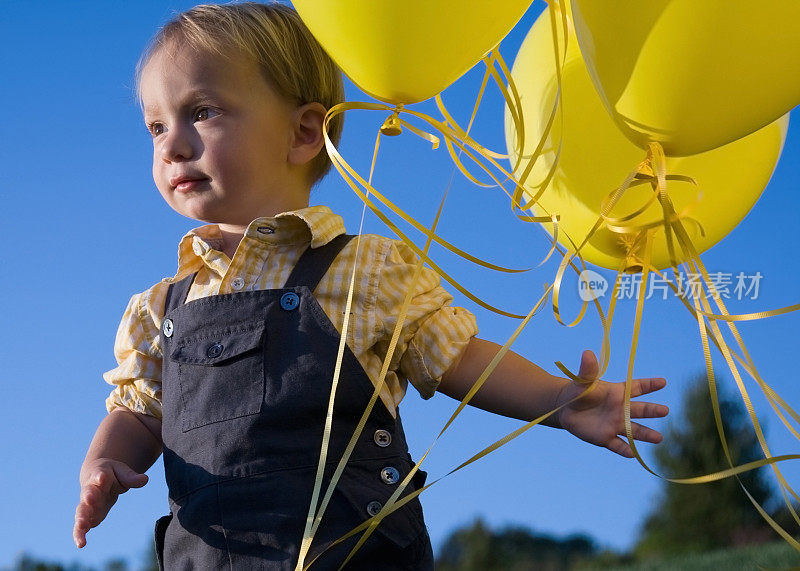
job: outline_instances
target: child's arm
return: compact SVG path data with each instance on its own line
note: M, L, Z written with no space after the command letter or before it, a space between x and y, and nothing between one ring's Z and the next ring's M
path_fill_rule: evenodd
M469 403L474 406L502 415L528 421L547 413L581 394L586 386L550 374L517 354L509 351ZM624 434L624 383L612 383L597 381L597 386L586 396L566 406L546 420L545 424L566 429L577 437L626 457L633 457L628 441L618 437ZM500 348L497 344L476 338L472 338L460 361L443 376L439 391L458 400L463 398ZM646 402L631 402L631 418L653 418L667 416L667 406ZM635 397L657 391L667 384L664 378L635 379L631 395ZM578 377L589 380L596 379L600 368L592 351L584 351ZM655 443L662 441L660 432L633 422L633 435L636 440Z
M76 545L80 548L86 545L86 533L102 521L121 493L133 487L143 487L149 479L144 473L156 460L162 451L161 421L153 417L132 412L124 408L116 408L102 421L95 434L80 471L81 496L76 510L73 537Z

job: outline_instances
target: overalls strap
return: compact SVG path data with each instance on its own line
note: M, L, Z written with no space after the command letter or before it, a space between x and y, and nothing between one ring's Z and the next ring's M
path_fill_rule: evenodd
M189 275L177 282L171 283L167 291L165 305L165 315L176 308L184 304L187 298L191 286L196 276L196 272Z
M160 520L156 532L156 547L163 569L294 571L307 518L325 427L329 426L328 459L323 483L326 487L337 460L342 456L374 392L374 385L349 346L342 349L341 336L312 293L332 262L354 236L341 235L322 246L301 252L284 288L242 291L210 296L185 303L194 274L170 285L166 307L168 314L161 332L164 466L172 514ZM309 555L318 571L338 570L357 540L353 537L338 545L335 541L381 510L413 468L401 422L380 401L368 416L317 531ZM418 498L389 515L347 564L349 571L433 570L433 557ZM335 416L326 424L334 367L340 367L340 386L335 397ZM424 473L419 470L408 484L407 494L424 486Z
M284 287L290 288L302 285L308 286L309 290L314 291L316 287L336 257L355 235L342 234L333 239L326 244L316 248L307 248L292 271ZM177 282L170 284L167 292L165 304L165 315L174 309L184 304L187 298L191 286L196 276L195 272Z
M290 288L301 286L307 286L310 291L314 291L336 257L355 235L341 234L327 243L317 248L307 248L293 269L286 282L284 288Z

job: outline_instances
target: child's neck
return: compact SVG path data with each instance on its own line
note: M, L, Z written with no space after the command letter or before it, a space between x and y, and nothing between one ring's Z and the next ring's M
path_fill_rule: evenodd
M246 228L227 225L219 225L219 229L222 237L222 246L221 250L232 260L240 242L243 237Z
M282 193L281 198L264 205L260 210L251 213L253 219L260 217L274 217L279 213L297 210L308 207L310 190L305 186L300 185L296 191ZM232 260L248 226L249 224L218 223L223 242L221 250Z

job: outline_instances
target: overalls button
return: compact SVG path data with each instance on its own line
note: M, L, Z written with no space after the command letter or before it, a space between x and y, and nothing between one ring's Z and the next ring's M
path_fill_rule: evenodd
M287 292L281 296L280 300L280 304L283 309L289 311L296 309L298 307L300 300L299 296L293 292Z
M236 291L240 290L244 287L245 283L244 279L241 277L236 277L232 279L231 283L231 287Z
M222 354L224 347L221 343L215 342L207 348L206 355L210 358L217 358Z
M174 329L173 321L168 318L163 320L162 326L162 330L165 337L169 338L172 336Z
M380 447L386 447L390 445L392 439L391 435L387 430L379 429L375 431L373 438L376 444Z
M380 502L376 501L372 501L367 504L366 508L367 512L370 516L376 516L381 510L383 506Z
M399 471L395 468L390 466L391 467L384 467L381 471L381 480L385 483L390 485L395 484L399 481L400 477Z

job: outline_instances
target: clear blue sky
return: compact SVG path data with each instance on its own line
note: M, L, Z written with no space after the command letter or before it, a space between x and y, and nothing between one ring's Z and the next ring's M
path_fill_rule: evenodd
M117 325L129 296L175 271L177 241L193 224L163 205L150 176L150 144L132 90L133 69L140 50L161 22L191 2L61 2L4 0L0 22L0 107L3 111L0 144L0 222L5 240L0 259L4 325L0 331L3 469L0 473L0 499L5 521L0 539L0 566L8 565L22 549L43 558L98 565L110 557L124 557L136 564L149 544L153 521L168 509L160 463L153 467L147 488L124 495L103 525L89 534L87 548L78 552L70 539L74 509L78 496L78 471L93 431L105 413L103 402L109 389L100 374L114 366L112 347ZM606 546L629 548L638 527L654 500L661 484L638 465L547 428L536 428L507 447L441 483L422 497L435 547L453 528L481 515L492 525L516 523L559 535L584 531ZM750 312L799 302L797 257L800 130L793 124L775 175L753 211L726 239L703 256L712 271L763 274L759 299L730 304L733 311ZM512 266L535 266L548 248L540 229L516 221L502 193L473 187L456 176L441 225L442 234L473 254ZM662 399L676 410L687 379L704 368L696 325L675 299L647 302L635 375L668 377L670 384ZM430 222L453 169L444 153L409 135L384 143L376 177L377 185L423 222ZM793 314L741 326L745 339L765 379L791 404L800 405L796 360L800 316ZM592 317L573 330L557 325L550 311L543 311L532 322L514 349L551 371L557 359L575 368L582 348L600 349L600 327ZM435 251L435 256L463 282L491 302L517 312L526 312L556 271L553 263L516 277L498 276ZM442 474L519 424L473 409L464 413L435 449L425 467L433 478ZM411 393L402 412L413 451L417 456L426 448L457 403L440 395L425 403ZM347 116L342 152L365 173L373 140L384 115L364 112ZM313 193L312 200L341 211L351 232L358 229L360 202L334 174ZM607 379L624 379L634 303L621 301L613 332L614 351ZM474 133L490 147L503 148L502 108L496 94L490 93ZM776 453L797 452L799 448L759 399L757 405ZM462 118L475 92L477 75L472 72L444 94ZM503 343L517 324L476 309L483 336ZM502 46L509 63L543 3L537 1ZM379 221L368 215L366 232L388 233ZM797 465L783 464L790 483L800 479ZM349 85L348 98L363 101L365 96ZM430 103L419 107L434 114Z

